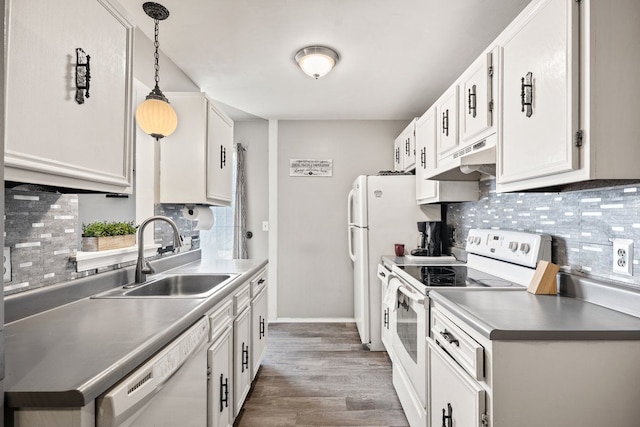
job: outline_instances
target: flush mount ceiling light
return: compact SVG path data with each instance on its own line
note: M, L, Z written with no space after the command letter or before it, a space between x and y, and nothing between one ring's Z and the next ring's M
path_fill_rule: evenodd
M329 73L339 60L339 56L337 52L330 48L322 46L311 46L300 49L295 55L295 60L303 71L308 75L317 79Z
M158 39L159 31L159 21L167 19L169 15L169 11L163 6L157 3L151 2L147 2L143 4L143 9L148 16L154 19L155 27L155 39L154 43L155 51L154 55L155 61L155 87L149 94L144 102L137 107L136 114L136 120L138 124L143 131L156 139L156 141L173 133L177 126L177 115L162 92L159 87L159 43Z

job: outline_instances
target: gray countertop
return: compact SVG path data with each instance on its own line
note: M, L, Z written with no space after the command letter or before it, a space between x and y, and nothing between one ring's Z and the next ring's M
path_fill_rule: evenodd
M492 340L640 340L640 318L629 315L575 298L549 295L534 295L527 292L514 292L507 290L487 289L480 289L472 291L448 290L432 291L429 295L434 306L442 306L459 317L483 336Z
M267 264L267 260L200 260L168 271L172 273L241 273L238 277L206 299L95 299L85 298L5 325L5 407L81 407L96 398L176 337Z

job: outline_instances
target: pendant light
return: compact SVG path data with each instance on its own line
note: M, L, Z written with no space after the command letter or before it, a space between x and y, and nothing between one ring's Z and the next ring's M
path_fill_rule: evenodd
M299 50L294 57L295 60L303 71L308 75L317 79L329 73L339 60L339 56L337 52L330 48L323 46L309 46Z
M156 139L156 141L173 133L177 126L177 115L162 92L159 87L159 43L158 39L159 31L159 21L167 19L169 15L169 11L163 6L157 3L151 2L144 2L143 9L147 15L153 19L155 24L154 40L155 54L155 87L147 96L145 101L139 105L136 111L136 120L138 124L143 131Z

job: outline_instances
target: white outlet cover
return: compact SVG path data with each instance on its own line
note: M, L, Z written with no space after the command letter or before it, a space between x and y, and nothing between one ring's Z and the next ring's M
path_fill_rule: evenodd
M4 269L3 282L10 282L12 278L11 266L10 247L4 247L4 257L3 261Z
M627 239L613 239L612 258L612 262L613 272L632 276L633 272L633 240Z

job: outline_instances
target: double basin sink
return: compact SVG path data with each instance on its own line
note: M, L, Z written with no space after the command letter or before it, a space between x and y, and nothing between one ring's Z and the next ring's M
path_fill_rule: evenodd
M95 296L92 298L205 298L211 295L219 288L234 280L240 274L160 274L148 281L138 285L134 284L119 287Z

